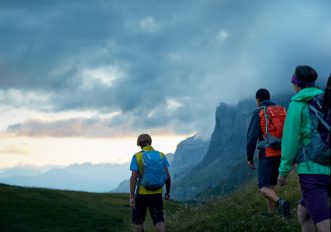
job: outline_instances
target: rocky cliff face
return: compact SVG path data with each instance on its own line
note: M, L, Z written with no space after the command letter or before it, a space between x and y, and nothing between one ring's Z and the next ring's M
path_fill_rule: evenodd
M173 180L177 179L179 177L184 173L186 173L190 171L192 167L193 167L201 161L205 155L207 151L209 145L209 141L205 141L194 136L185 140L178 144L177 148L173 157L171 168L171 173Z
M110 191L112 192L117 193L130 193L130 180L128 179L123 181L114 189Z
M236 168L240 167L245 170L238 170L241 176L243 181L247 181L248 177L252 178L256 175L244 165L246 162L246 135L252 113L256 108L256 104L254 101L246 100L241 102L236 106L231 106L221 103L216 110L216 123L207 152L203 159L196 165L187 172L182 174L175 179L173 184L172 195L175 199L184 201L189 200L194 200L198 198L202 198L201 193L221 186L225 187L222 183L232 184L229 180L233 179L233 175L236 174L236 185L240 185L241 179L236 173ZM281 105L288 106L289 96L275 97L275 102ZM233 186L228 189L234 189Z

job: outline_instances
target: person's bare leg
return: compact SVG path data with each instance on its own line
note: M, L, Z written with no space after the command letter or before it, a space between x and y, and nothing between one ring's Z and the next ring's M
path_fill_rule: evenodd
M316 230L315 226L311 218L308 213L307 209L300 204L299 205L297 211L298 219L301 226L302 232L315 232Z
M144 228L143 224L139 224L141 225L136 225L136 232L144 232Z
M274 214L275 212L276 206L276 202L272 201L274 200L267 199L266 202L267 200L268 212L270 214Z
M278 195L276 193L273 186L271 187L262 187L260 190L260 191L267 200L268 209L268 213L273 214L275 210L276 206L276 202L280 199Z
M280 198L272 187L262 187L260 190L260 191L266 198L271 200L275 202L277 202Z
M276 207L277 203L278 202L267 198L268 212L270 214L274 214L275 212ZM270 190L271 188L276 194L275 190L275 187L273 186L269 186Z
M330 219L325 219L327 220L324 220L316 224L317 231L320 232L330 232Z
M165 223L163 222L157 222L159 223L155 223L157 224L155 225L158 232L165 232L166 230Z

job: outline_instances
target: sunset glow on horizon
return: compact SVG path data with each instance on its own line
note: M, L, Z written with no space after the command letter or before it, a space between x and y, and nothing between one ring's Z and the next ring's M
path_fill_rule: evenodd
M91 163L95 164L104 163L121 164L130 162L133 154L139 151L141 149L136 146L136 137L114 138L41 138L22 137L6 136L2 135L0 142L0 168L5 168L17 166L57 166L67 166L72 164ZM189 135L169 135L163 136L159 135L155 136L152 135L154 148L165 153L173 153L175 150L179 142L185 139Z

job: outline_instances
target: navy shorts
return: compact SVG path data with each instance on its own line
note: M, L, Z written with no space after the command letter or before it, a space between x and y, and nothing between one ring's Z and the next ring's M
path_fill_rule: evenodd
M301 198L300 204L306 208L310 216L315 224L327 219L330 219L330 209L329 202L328 198L330 197L331 189L331 184L330 175L305 174L300 174L299 177L302 195L302 200Z
M278 177L279 173L278 169L280 165L280 157L265 157L264 155L260 155L259 159L258 174L258 185L260 190L263 187L268 187L277 185Z
M143 224L145 220L146 213L148 207L154 225L159 222L164 222L163 211L163 205L162 194L153 194L141 195L137 194L135 197L135 209L132 210L132 223L138 225Z

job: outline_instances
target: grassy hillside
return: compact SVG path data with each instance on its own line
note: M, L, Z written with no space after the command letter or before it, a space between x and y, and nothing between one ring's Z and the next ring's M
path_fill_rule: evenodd
M300 227L297 221L296 213L296 209L300 197L300 193L297 178L295 174L291 174L289 178L289 184L285 187L278 187L277 190L280 196L290 201L292 207L291 211L292 217L290 220L286 220L277 215L269 216L267 213L266 203L264 199L258 191L255 183L248 185L227 197L222 199L216 199L195 204L188 204L179 211L172 215L168 215L168 222L167 222L169 231L175 231L182 232L186 231L195 232L233 231L233 232L244 231L264 231L268 232L275 231L287 231L289 232L300 231Z
M203 201L208 200L215 198L215 196L226 196L235 191L242 186L247 184L250 183L257 178L257 170L252 170L248 168L247 169L247 165L246 161L242 162L241 162L233 167L229 173L227 178L220 184L215 187L211 187L200 193L197 196L198 199Z
M0 232L14 231L27 232L70 232L82 232L89 231L93 232L102 231L132 231L131 220L131 210L129 206L129 198L128 194L101 194L81 192L52 190L32 188L22 188L5 185L0 185ZM179 203L167 202L166 206L167 212L171 213L178 209ZM148 217L147 224L151 226L151 221Z
M64 191L30 188L22 188L5 185L0 185L0 232L8 231L41 232L52 231L57 232L68 231L77 231L81 232L88 231L134 231L131 222L131 211L129 207L127 194L99 194L82 192ZM296 176L291 174L289 186L278 189L280 195L291 201L293 219L285 220L278 215L268 216L265 201L258 192L255 184L250 184L227 197L198 203L182 204L171 201L165 202L165 214L168 231L172 232L181 231L195 232L232 231L300 231L295 212L300 195ZM155 231L148 215L146 223L146 231Z

